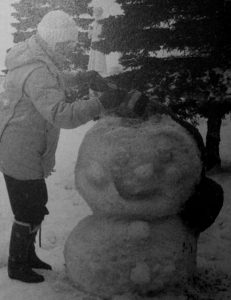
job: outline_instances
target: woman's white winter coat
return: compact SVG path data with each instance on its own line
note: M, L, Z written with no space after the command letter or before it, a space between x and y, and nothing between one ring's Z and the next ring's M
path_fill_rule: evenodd
M55 153L61 128L69 129L77 127L100 115L103 108L98 100L83 100L73 101L72 103L66 102L64 79L60 71L60 67L48 49L47 50L36 35L26 41L18 44L10 50L6 58L6 66L8 71L5 81L5 90L0 96L0 170L4 173L17 179L22 180L40 179L48 176L53 170L55 163Z

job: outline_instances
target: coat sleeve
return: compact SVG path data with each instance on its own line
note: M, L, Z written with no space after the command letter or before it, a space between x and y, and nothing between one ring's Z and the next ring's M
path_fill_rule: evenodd
M75 128L97 117L102 113L104 109L99 100L95 99L91 100L78 100L71 103L66 102L64 90L60 86L57 78L45 67L40 68L35 70L28 78L25 84L24 89L25 93L31 100L35 107L44 118L45 119L56 127L68 129Z

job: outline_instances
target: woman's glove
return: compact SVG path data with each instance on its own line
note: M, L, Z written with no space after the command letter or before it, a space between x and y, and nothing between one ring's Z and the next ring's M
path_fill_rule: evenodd
M105 80L98 72L91 70L92 71L88 71L84 73L83 74L83 80L88 83L89 87L93 90L99 92L103 92L109 90L109 88L106 81Z
M109 87L107 83L103 77L101 77L99 73L93 70L89 71L84 71L75 73L69 72L63 72L63 76L66 86L70 87L87 85L89 87L93 90L98 91L105 91L109 89Z
M82 80L87 81L89 82L93 80L98 76L100 76L101 77L98 72L94 71L95 70L91 70L89 71L85 71L81 72L78 74Z
M105 81L105 80L97 76L98 77L94 77L96 78L90 82L89 87L92 90L98 92L103 92L109 90L110 88Z
M122 90L116 89L110 89L110 90L103 92L103 93L99 98L99 100L103 106L105 110L111 110L116 108L120 106L123 101L124 101L127 94L127 92Z

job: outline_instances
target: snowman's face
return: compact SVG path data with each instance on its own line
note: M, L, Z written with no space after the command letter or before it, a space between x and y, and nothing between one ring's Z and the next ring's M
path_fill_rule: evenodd
M85 187L79 187L84 190L84 196L86 201L91 200L94 206L101 205L103 210L103 201L109 203L116 210L116 206L120 207L122 212L130 209L139 210L135 206L149 209L153 209L165 201L166 207L174 206L174 201L177 202L176 206L188 199L195 185L200 180L201 167L200 153L194 140L180 125L167 117L163 119L152 120L147 122L132 124L115 121L115 123L111 122L103 121L97 125L91 134L87 136L79 155L79 165L77 164L76 171L79 173L77 181L81 181L80 176L85 177L86 183ZM96 203L98 198L101 203Z

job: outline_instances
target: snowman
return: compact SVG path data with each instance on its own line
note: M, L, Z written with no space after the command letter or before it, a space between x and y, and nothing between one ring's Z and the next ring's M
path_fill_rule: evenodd
M109 116L98 121L87 133L81 145L79 152L75 170L75 176L76 188L92 210L92 214L81 221L72 231L65 244L64 254L68 276L78 289L107 299L117 295L137 293L145 294L151 292L157 292L178 284L187 282L193 275L196 269L196 258L198 234L183 222L181 214L182 208L190 197L195 191L200 181L203 170L201 152L192 135L169 115L158 113L147 119Z

